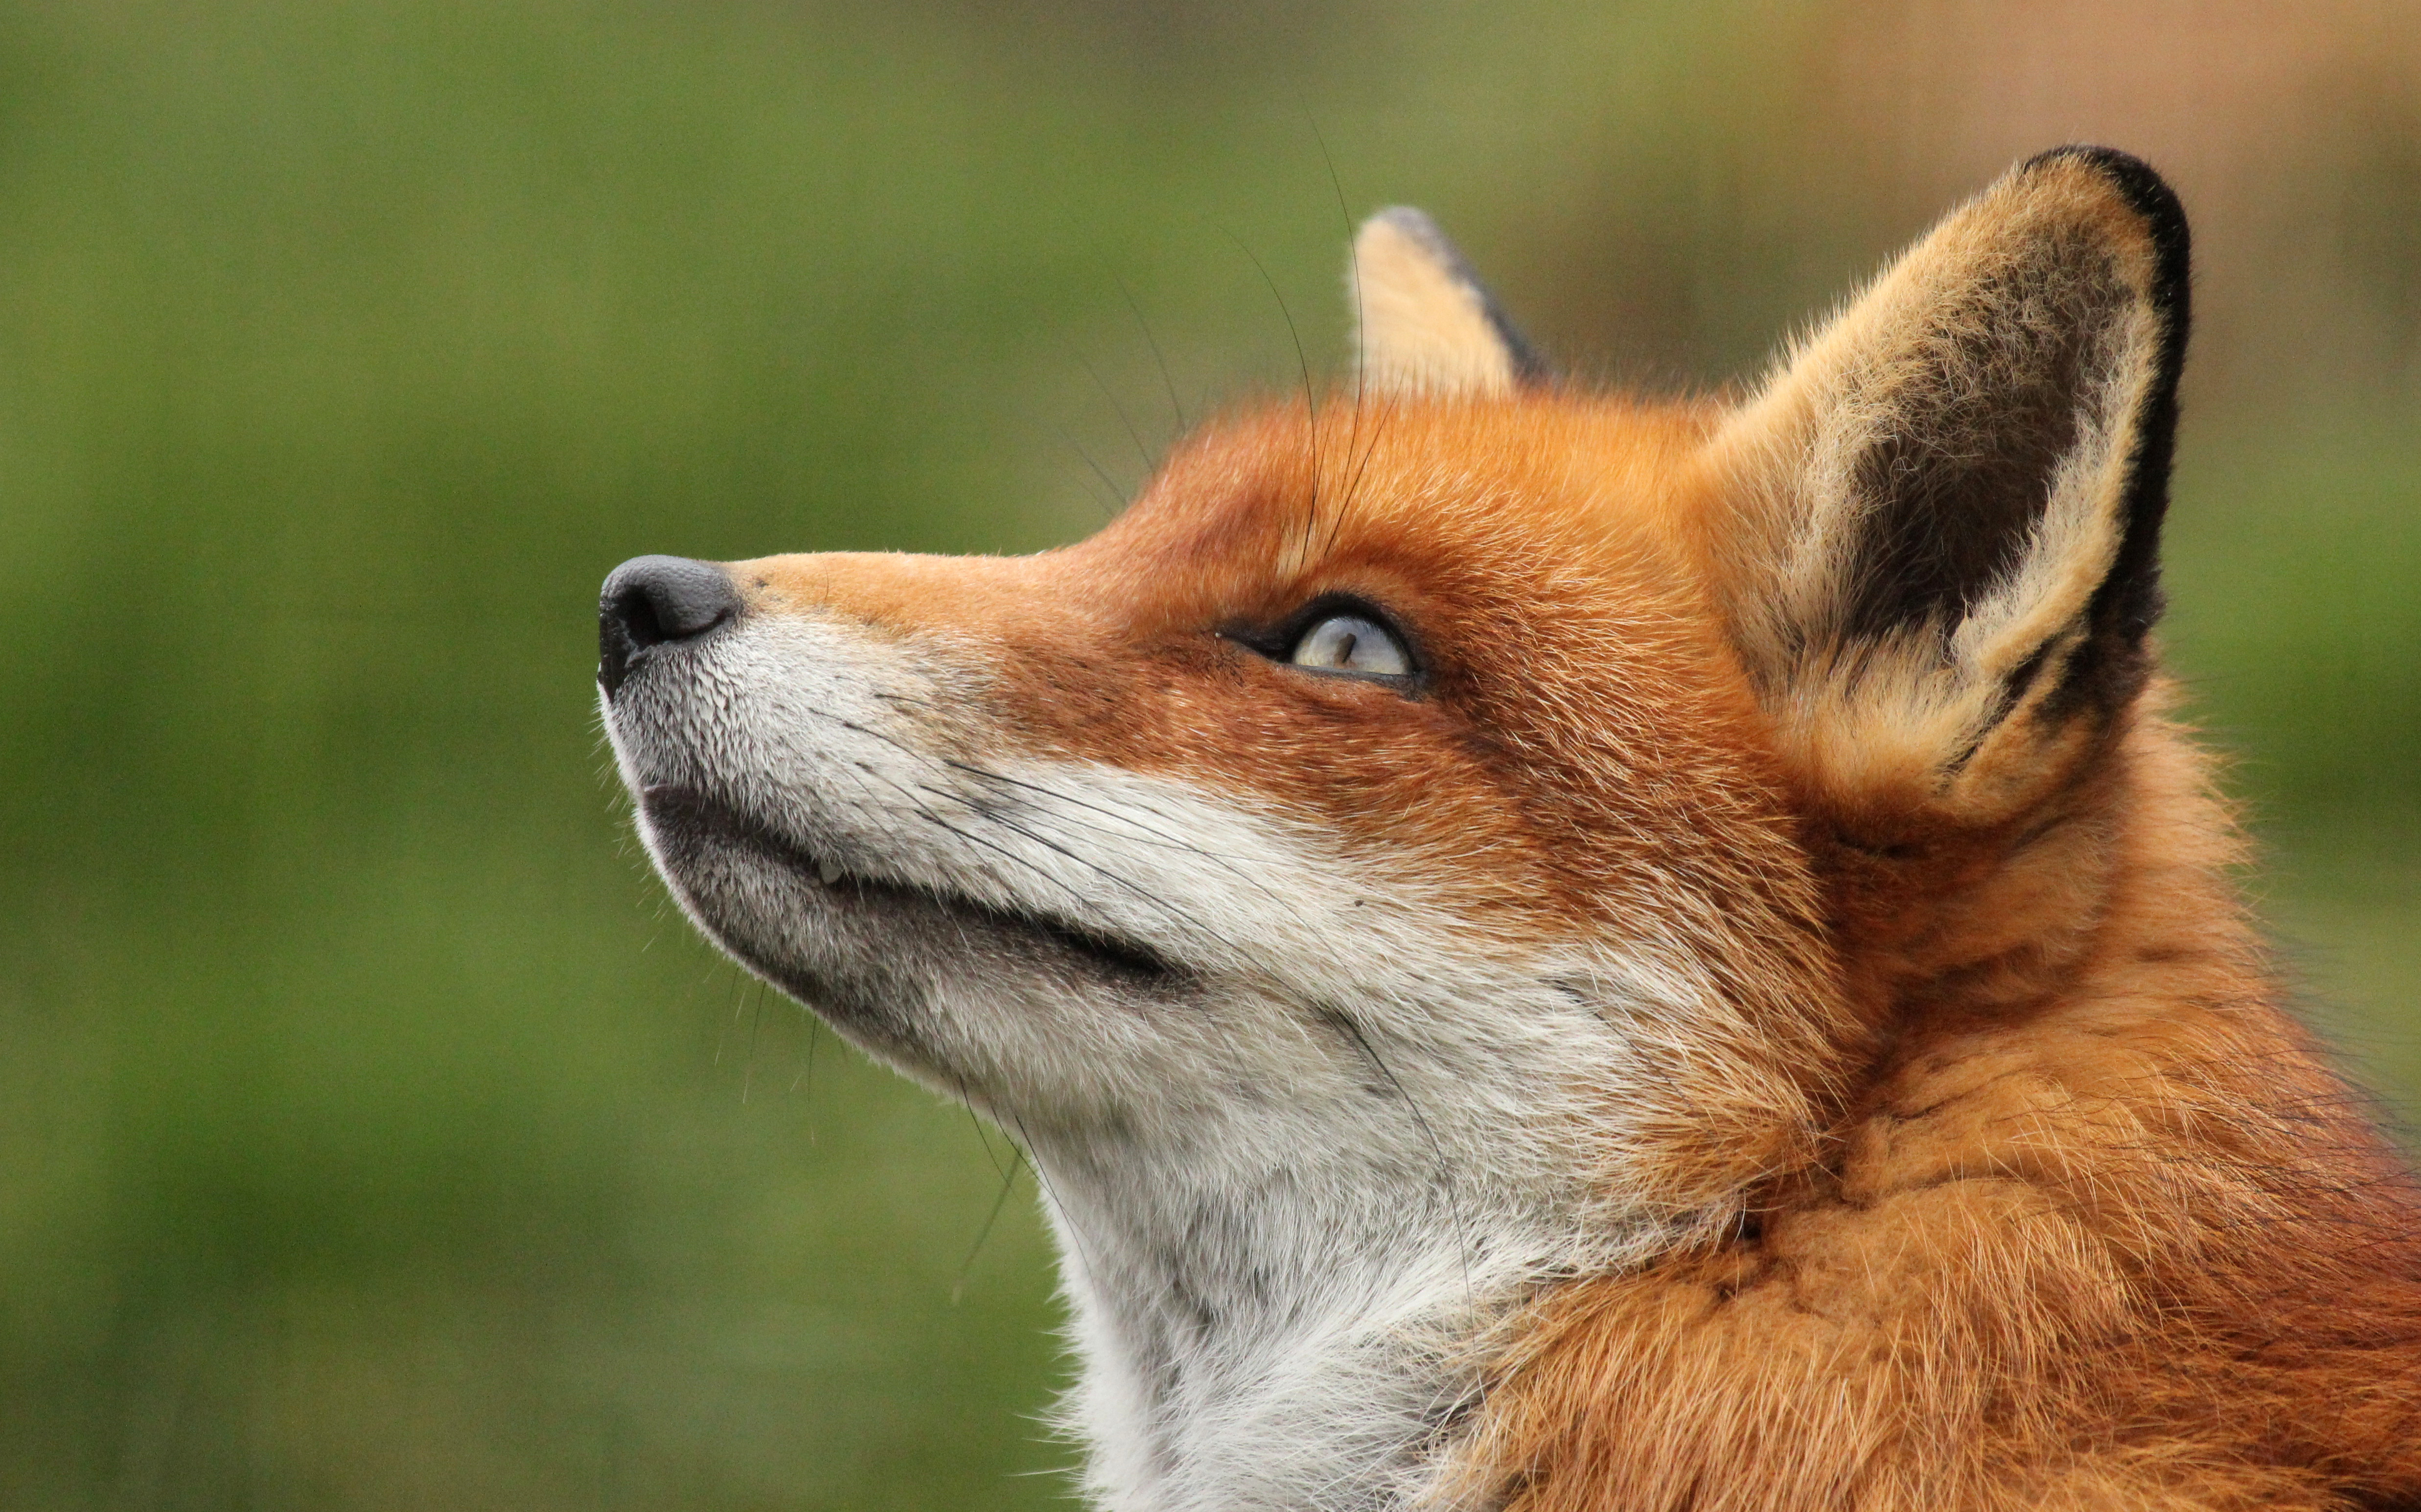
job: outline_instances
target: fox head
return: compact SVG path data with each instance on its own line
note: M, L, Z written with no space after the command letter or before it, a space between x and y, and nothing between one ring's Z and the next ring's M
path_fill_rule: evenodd
M1079 1395L1102 1491L1117 1505L1288 1505L1287 1475L1403 1489L1429 1474L1479 1391L1458 1346L1528 1290L1753 1230L1763 1193L1816 1162L1906 1004L1956 984L1971 1004L2022 996L2088 927L2108 865L2101 804L2149 664L2161 527L2186 318L2185 223L2159 178L2123 154L2070 148L2026 163L1949 217L1737 402L1647 403L1553 381L1434 226L1407 210L1382 213L1356 239L1359 368L1335 393L1233 413L1183 442L1126 513L1083 544L1020 559L811 553L726 564L642 557L608 579L602 611L604 720L651 856L701 929L874 1056L995 1118L1031 1149L1052 1197L1088 1374Z

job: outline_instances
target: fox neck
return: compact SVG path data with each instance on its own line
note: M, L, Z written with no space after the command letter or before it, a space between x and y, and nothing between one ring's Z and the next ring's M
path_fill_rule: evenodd
M1417 1142L1377 1162L1342 1150L1249 1145L1243 1129L1235 1140L1200 1139L1147 1152L1042 1140L1035 1147L1059 1243L1084 1373L1067 1406L1068 1424L1090 1443L1093 1492L1111 1512L1442 1506L1435 1489L1481 1394L1478 1338L1547 1278L1604 1260L1610 1242L1644 1255L1663 1237L1642 1222L1621 1236L1581 1232L1582 1218L1445 1172Z

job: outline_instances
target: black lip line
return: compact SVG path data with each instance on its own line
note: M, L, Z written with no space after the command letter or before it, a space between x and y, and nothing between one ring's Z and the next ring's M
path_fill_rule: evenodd
M799 876L829 890L847 886L854 896L938 908L997 929L1040 937L1117 974L1175 984L1193 974L1146 944L1089 930L1044 916L1019 913L961 896L878 881L841 868L832 882L823 881L823 864L797 844L760 822L684 785L662 785L646 787L641 797L649 818L657 823L680 823L741 842L773 858Z

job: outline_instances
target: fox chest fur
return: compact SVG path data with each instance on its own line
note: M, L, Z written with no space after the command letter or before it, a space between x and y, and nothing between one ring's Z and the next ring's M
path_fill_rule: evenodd
M1556 384L1424 217L1385 211L1356 241L1360 370L1330 400L1239 413L1186 441L1128 512L1084 544L1022 560L808 554L727 564L641 557L608 580L602 616L604 716L651 855L698 926L870 1053L993 1118L1032 1154L1057 1232L1083 1374L1068 1406L1099 1504L1126 1512L1437 1507L1620 1512L1784 1509L2421 1507L2421 1208L2409 1177L2288 1017L2227 879L2239 844L2198 754L2168 719L2150 634L2187 312L2186 225L2165 185L2123 154L2070 148L2025 164L1943 223L1737 405L1649 403Z

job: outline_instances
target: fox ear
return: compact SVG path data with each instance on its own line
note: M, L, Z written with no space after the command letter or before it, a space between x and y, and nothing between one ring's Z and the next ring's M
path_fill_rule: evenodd
M1505 397L1519 384L1543 376L1543 366L1456 249L1429 217L1415 209L1398 207L1381 211L1364 224L1353 242L1348 293L1356 305L1358 354L1363 382L1375 389L1445 396Z
M2186 223L2174 194L2145 164L2111 149L2066 147L2025 163L1942 223L1825 329L1801 346L1718 435L1725 585L1737 637L1790 755L1821 791L1864 803L1901 797L1989 823L2059 780L2132 704L2149 671L2146 637L2161 608L2157 561L2188 316Z

